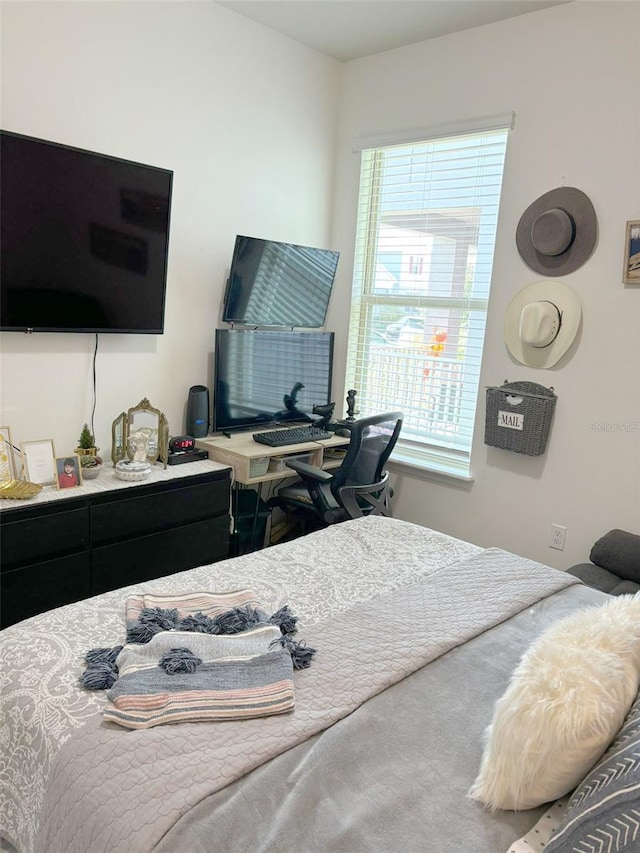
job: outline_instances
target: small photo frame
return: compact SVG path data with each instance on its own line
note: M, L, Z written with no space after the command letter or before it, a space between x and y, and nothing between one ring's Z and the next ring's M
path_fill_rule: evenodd
M13 447L11 439L10 428L7 426L0 426L0 481L16 479L15 474L15 468L13 454Z
M20 446L23 465L24 475L27 481L43 485L55 484L56 480L55 457L54 444L52 438L33 441L21 442Z
M82 476L80 460L78 455L70 455L65 457L59 457L55 458L56 472L56 484L58 489L64 489L82 486Z
M640 220L627 221L626 231L624 259L623 278L623 284L635 284L640 285Z

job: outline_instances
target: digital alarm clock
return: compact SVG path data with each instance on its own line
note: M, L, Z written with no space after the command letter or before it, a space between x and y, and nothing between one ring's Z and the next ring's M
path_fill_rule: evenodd
M169 442L169 450L172 452L184 452L193 451L195 448L195 441L194 437L187 435L172 437Z
M170 465L175 465L202 460L208 459L208 451L196 448L194 436L184 435L171 438L169 441L169 452L167 462Z

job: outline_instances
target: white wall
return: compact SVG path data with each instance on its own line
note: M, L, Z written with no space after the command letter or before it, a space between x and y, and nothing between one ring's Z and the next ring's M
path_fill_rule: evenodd
M624 222L640 218L640 125L637 94L640 6L636 3L573 3L342 65L211 3L5 3L2 7L2 127L175 170L165 336L99 336L96 429L98 442L108 453L111 419L145 395L168 415L172 432L182 431L188 386L211 381L211 351L234 235L240 232L342 249L342 257L327 326L337 331L337 375L344 364L359 160L351 151L352 137L516 110L518 122L509 142L473 460L474 485L468 490L411 476L397 477L396 515L484 545L498 545L563 568L585 558L594 539L613 526L640 532L640 432L630 431L640 423L640 289L621 285ZM600 231L598 247L586 266L564 279L583 296L584 324L577 346L551 371L537 371L514 363L503 344L502 319L512 294L538 277L523 264L515 248L514 231L521 213L538 195L564 182L587 191L597 209ZM52 436L59 454L70 452L91 410L92 335L3 333L0 423L10 425L16 442ZM559 400L547 454L537 458L523 457L483 445L484 387L505 380L527 379L555 387ZM552 521L569 527L565 552L545 546ZM342 88L337 175L333 172L340 84ZM613 431L594 431L593 424L612 425Z
M396 477L396 515L486 546L496 545L562 568L586 559L595 539L614 526L640 533L640 289L621 285L625 221L640 218L640 113L636 79L640 52L640 3L588 2L569 4L348 63L344 69L333 243L342 251L340 291L331 308L337 322L348 309L359 161L350 146L354 137L516 111L517 121L508 146L472 464L475 483L468 489L409 476ZM580 270L563 278L583 299L583 327L577 344L552 370L535 370L514 362L504 344L502 327L505 310L512 296L525 285L541 278L524 264L517 253L514 234L520 215L539 195L563 183L580 188L592 198L599 220L599 241L593 257ZM559 399L546 455L535 458L487 447L483 444L484 388L504 381L528 380L554 386ZM552 522L568 526L565 552L546 547Z
M100 335L97 362L96 438L104 453L110 453L112 419L145 396L167 414L172 434L184 432L187 391L192 384L211 385L211 352L236 233L321 246L329 245L339 73L339 63L210 2L132 3L2 3L2 127L6 129L174 170L165 335ZM93 334L2 334L1 424L10 426L14 442L52 437L59 456L74 450L83 423L91 418Z

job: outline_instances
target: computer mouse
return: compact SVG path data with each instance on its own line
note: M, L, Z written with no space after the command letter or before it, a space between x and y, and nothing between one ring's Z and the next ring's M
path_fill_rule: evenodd
M335 434L336 436L345 437L349 438L351 435L351 433L349 429L342 427L335 430Z

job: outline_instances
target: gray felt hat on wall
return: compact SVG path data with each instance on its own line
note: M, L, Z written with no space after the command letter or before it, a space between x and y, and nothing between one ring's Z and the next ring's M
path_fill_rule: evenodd
M532 270L547 276L557 276L573 272L586 262L594 250L597 238L597 219L594 207L587 195L580 190L572 187L559 187L542 195L525 210L517 226L516 237L517 248L523 260Z

